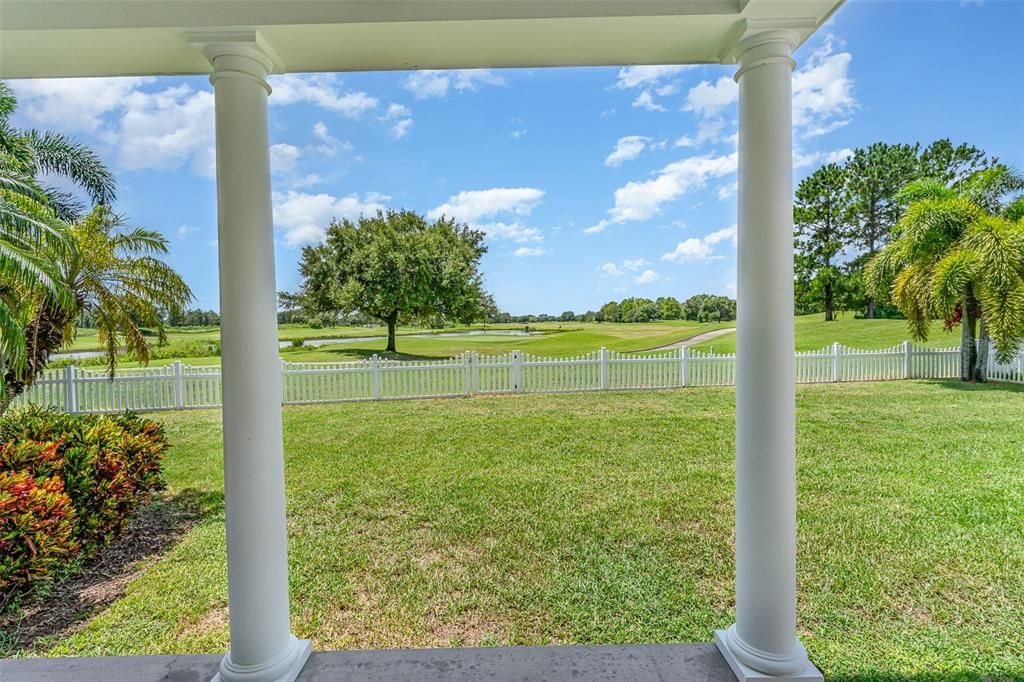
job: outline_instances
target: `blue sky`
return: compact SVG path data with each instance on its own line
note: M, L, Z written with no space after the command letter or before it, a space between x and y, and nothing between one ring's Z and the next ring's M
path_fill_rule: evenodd
M729 66L418 72L290 76L273 78L270 117L279 289L295 289L300 246L318 240L330 219L388 207L451 215L488 232L489 251L483 263L486 282L500 308L515 314L595 309L607 300L635 296L687 296L702 292L735 295L735 169L736 91ZM1024 30L1024 1L893 2L852 0L798 52L794 79L795 181L827 160L842 158L850 149L876 141L925 143L943 137L971 143L1024 170L1024 61L1018 49ZM13 82L20 104L17 125L62 130L94 146L117 172L120 211L133 223L161 230L172 243L171 261L190 282L200 307L218 309L212 91L205 77Z

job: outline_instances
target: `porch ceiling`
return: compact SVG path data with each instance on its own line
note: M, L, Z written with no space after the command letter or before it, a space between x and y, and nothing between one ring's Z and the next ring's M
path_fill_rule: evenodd
M187 32L238 27L256 29L279 57L279 72L315 72L451 68L520 67L732 62L731 45L744 28L786 26L806 40L844 0L464 0L6 0L0 3L0 78L19 78L210 73L210 63L186 38Z

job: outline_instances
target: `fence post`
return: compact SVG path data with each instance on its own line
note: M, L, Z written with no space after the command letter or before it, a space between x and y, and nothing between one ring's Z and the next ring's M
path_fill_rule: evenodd
M912 374L912 350L910 341L903 341L904 360L903 377L905 379L910 379Z
M474 395L480 392L480 372L479 355L475 351L471 353L471 390Z
M74 365L67 365L64 370L64 393L65 411L71 414L78 413L78 406L76 382L76 369Z
M174 361L173 366L172 395L174 409L180 410L184 408L184 375L182 361Z
M464 368L463 375L463 383L464 393L466 397L472 396L472 386L471 365L472 363L470 351L464 351L463 356L463 364Z
M833 382L840 382L842 377L841 362L841 346L839 342L834 342L832 346L832 378Z
M522 379L522 356L520 350L513 350L511 356L511 364L510 368L511 376L511 390L514 392L523 392Z
M599 351L599 388L605 391L608 387L608 369L609 365L608 358L608 352L605 347L601 347Z
M281 399L282 405L288 404L288 385L287 366L287 362L284 358L280 358L280 369L281 391Z
M382 379L381 358L375 354L371 358L371 398L378 400L382 398Z
M687 346L682 346L680 349L681 375L681 386L685 388L688 384L688 371L689 349Z

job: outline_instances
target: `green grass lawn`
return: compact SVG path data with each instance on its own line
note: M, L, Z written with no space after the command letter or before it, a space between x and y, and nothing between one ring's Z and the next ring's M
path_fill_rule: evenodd
M831 322L825 322L822 313L795 317L795 332L796 350L800 351L821 349L837 341L846 346L863 349L888 348L910 339L906 321L893 319L855 319L852 313L844 313L840 318ZM960 332L959 327L951 333L944 331L943 324L940 320L931 325L928 339L925 343L915 342L928 347L939 347L960 346ZM706 351L713 348L715 352L727 353L736 352L736 335L732 333L695 345L695 349Z
M279 328L279 340L322 338L336 338L381 335L386 335L386 329L381 327L356 327L350 326L319 328L313 328L306 325L290 324L281 324ZM183 341L217 341L220 337L219 327L206 327L168 328L168 338L170 342ZM80 328L70 350L81 351L102 349L96 329ZM410 329L402 332L422 331Z
M733 620L733 391L729 388L672 391L488 398L298 407L284 409L293 629L319 649L517 644L705 641ZM829 680L983 680L1024 679L1024 391L1020 386L906 382L799 386L799 635ZM175 446L166 463L171 495L201 500L205 515L182 541L131 581L127 594L70 636L38 646L36 653L47 656L221 652L228 646L219 412L205 411L159 414Z
M736 322L702 323L683 321L662 321L642 324L554 322L530 324L529 329L545 332L535 336L499 336L413 338L408 335L472 329L478 330L522 329L523 325L509 324L485 325L439 330L400 328L395 357L402 359L445 358L468 351L496 354L518 350L547 357L583 355L603 347L622 352L642 351L684 340L711 330L734 327ZM862 320L846 314L836 321L827 324L819 313L795 318L796 350L817 350L837 341L847 346L866 349L890 347L910 338L905 320ZM315 329L302 325L281 325L278 336L280 340L376 336L373 340L322 347L288 347L282 350L282 357L293 362L327 362L360 359L373 355L392 356L384 352L386 331L383 327L347 327ZM194 341L215 341L220 337L218 328L171 330L170 343ZM946 333L940 323L934 323L926 347L955 346L959 344L959 333ZM694 349L727 353L735 351L735 333L694 345ZM184 357L155 359L149 364L156 366L172 363L177 359L193 365L215 365L220 363L218 357ZM74 343L73 350L95 349L97 345L95 330L83 329ZM124 367L136 367L139 363L127 360L118 364Z
M411 328L402 330L397 342L398 353L394 355L384 353L386 330L379 328L348 327L328 330L282 324L278 338L331 338L375 336L374 340L320 347L288 347L282 350L282 357L293 362L324 362L352 360L377 355L409 359L450 357L468 351L496 354L518 350L542 356L565 356L585 354L603 347L625 352L646 350L689 338L707 331L732 326L732 323L703 323L684 321L663 321L652 323L539 323L529 325L530 329L545 332L535 336L518 336L504 335L422 338L413 338L408 335L456 331L465 329L484 330L523 329L523 325L475 325L469 328L430 330ZM218 330L196 330L191 340L211 341L218 339ZM219 357L182 358L189 364L219 364ZM172 332L170 339L171 343L189 340L188 333ZM173 363L176 357L152 360L150 365L156 366ZM125 361L118 364L124 367L138 366L137 362ZM75 344L82 343L87 349L89 343L80 339Z

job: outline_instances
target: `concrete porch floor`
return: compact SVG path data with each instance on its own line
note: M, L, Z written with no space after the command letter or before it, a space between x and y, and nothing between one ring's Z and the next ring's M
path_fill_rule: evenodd
M583 680L590 682L625 680L632 682L662 682L666 680L686 680L690 682L735 682L736 678L713 643L690 644L541 647L518 647L330 652L314 652L299 677L299 682L351 681L356 682L472 682L480 680L507 682ZM170 655L160 656L98 657L0 660L0 679L23 682L90 682L102 680L112 682L208 682L217 670L220 655Z

